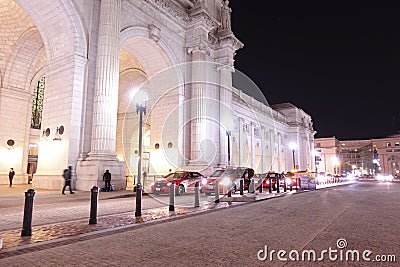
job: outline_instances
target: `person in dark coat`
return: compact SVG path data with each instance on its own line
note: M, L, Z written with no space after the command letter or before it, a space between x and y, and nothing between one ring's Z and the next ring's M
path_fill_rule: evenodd
M12 187L12 182L15 175L15 172L13 168L10 168L9 175L9 187Z
M105 170L107 171L103 174L103 180L105 183L105 191L109 192L111 187L111 172L110 174L109 170Z
M74 194L73 190L72 192L71 181L72 171L72 166L68 166L68 168L64 170L63 176L65 181L62 191L63 196L66 193L64 193L67 186L69 187L70 194Z

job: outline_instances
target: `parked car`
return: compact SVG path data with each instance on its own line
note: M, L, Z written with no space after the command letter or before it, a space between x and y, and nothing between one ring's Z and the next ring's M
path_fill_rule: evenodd
M208 195L215 193L215 188L217 180L219 183L219 192L222 193L231 189L233 193L240 189L240 179L244 178L244 190L248 190L249 184L250 184L250 180L254 175L254 170L250 168L242 167L225 167L227 168L217 170L207 178L202 180L202 186L201 191Z
M151 188L151 192L155 194L168 193L170 192L170 186L173 182L175 185L175 195L180 196L188 192L194 192L196 182L199 182L199 187L201 182L204 177L201 173L192 171L177 171L167 175L161 179L157 181L152 183Z
M287 182L287 185L291 183L290 179L289 179L286 181L285 175L283 173L271 172L266 172L268 173L264 173L257 175L257 177L263 179L262 182L263 189L264 188L270 189L268 188L271 186L272 191L277 189L277 179L279 179L279 186L282 187L284 186L284 182L286 182ZM260 186L257 186L257 190L259 187ZM270 186L270 181L271 181L271 185Z

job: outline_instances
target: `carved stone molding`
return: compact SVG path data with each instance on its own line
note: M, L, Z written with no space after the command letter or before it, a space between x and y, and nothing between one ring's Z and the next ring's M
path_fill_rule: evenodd
M148 25L149 33L149 38L155 41L156 42L158 42L160 38L160 32L161 32L160 28L159 28L153 24L149 24L151 25Z
M192 54L197 51L199 51L205 54L210 55L210 49L207 44L206 44L202 42L200 44L190 47L186 48L189 50L187 50L188 54Z
M159 11L167 14L174 18L178 18L184 22L186 22L190 20L189 16L185 9L177 5L172 3L172 1L166 0L141 0L143 1L150 4L151 5Z

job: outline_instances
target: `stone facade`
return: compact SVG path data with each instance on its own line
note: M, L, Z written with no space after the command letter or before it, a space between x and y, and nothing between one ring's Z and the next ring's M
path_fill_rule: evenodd
M324 172L334 174L337 167L337 173L353 173L358 175L367 174L375 175L379 173L385 175L392 175L395 177L400 177L400 134L396 133L382 138L374 138L363 140L339 140L335 137L315 138L315 147L317 159L317 167L320 172ZM336 164L334 158L338 159Z
M138 117L134 103L145 103L147 107L143 128L143 148L142 165L148 176L153 178L165 174L171 169L196 169L208 174L218 167L229 165L251 166L261 173L269 170L286 171L291 169L292 155L287 142L297 142L298 148L295 155L299 169L314 168L312 157L314 132L310 116L300 109L290 104L283 104L271 107L245 94L242 89L233 87L234 56L243 46L230 29L230 10L223 1L207 0L55 0L30 1L26 0L1 0L0 6L0 117L3 123L0 133L0 183L7 184L7 173L11 166L16 172L15 183L27 183L31 178L35 188L60 189L63 185L62 170L70 164L73 168L73 186L79 190L89 190L93 186L103 186L102 175L106 168L113 174L112 182L118 190L133 184L138 173ZM36 93L43 89L43 95Z

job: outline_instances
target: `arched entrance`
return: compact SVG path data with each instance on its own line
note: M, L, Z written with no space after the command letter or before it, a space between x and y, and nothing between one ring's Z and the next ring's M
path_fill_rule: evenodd
M1 147L0 152L1 156L10 160L0 162L0 168L3 172L12 166L16 171L15 183L28 183L28 174L37 171L37 180L44 179L39 183L45 187L52 184L52 177L59 179L61 170L67 165L70 154L75 152L78 147L79 136L75 136L71 143L71 120L79 124L80 119L66 114L65 110L74 110L81 111L82 105L77 104L72 98L80 98L84 87L78 88L77 83L83 80L84 68L86 61L83 57L86 53L86 38L80 21L70 1L52 0L37 1L19 0L1 0L0 5L0 44L2 48L0 54L0 116L5 123L0 131L0 144L12 139L15 144L11 147ZM57 128L62 125L66 129L63 142L52 142ZM51 142L41 145L43 130L49 128L52 136L46 136ZM69 71L59 66L70 66ZM40 91L40 98L36 91Z
M119 159L125 161L127 167L125 173L128 188L135 184L138 171L137 167L138 159L138 142L139 116L136 111L136 104L146 104L147 112L143 120L143 152L141 173L146 172L147 179L141 182L146 189L156 177L168 173L168 169L176 169L167 160L161 150L164 148L178 152L178 129L172 134L173 138L165 144L162 135L166 114L171 110L177 107L181 100L177 88L168 88L163 81L165 70L177 63L173 53L163 41L156 42L149 38L149 29L133 27L121 32L120 74L119 85L119 98L117 132L117 154Z

